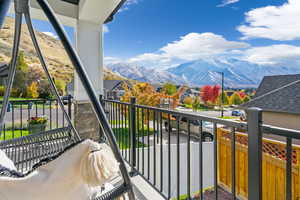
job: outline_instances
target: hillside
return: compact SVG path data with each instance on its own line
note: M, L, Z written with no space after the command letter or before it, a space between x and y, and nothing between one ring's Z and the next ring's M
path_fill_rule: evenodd
M40 46L48 64L49 69L53 77L64 80L66 83L70 82L73 78L74 71L72 65L59 40L52 37L43 33L36 31L37 36ZM30 73L33 73L36 79L41 79L44 75L38 59L36 55L30 38L29 33L25 24L22 24L22 38L20 48L24 53L26 62L29 63ZM4 28L0 32L0 62L4 62L8 63L10 61L14 34L14 19L10 17L6 17ZM108 80L119 79L126 79L120 76L105 68L104 71L104 79L110 79Z

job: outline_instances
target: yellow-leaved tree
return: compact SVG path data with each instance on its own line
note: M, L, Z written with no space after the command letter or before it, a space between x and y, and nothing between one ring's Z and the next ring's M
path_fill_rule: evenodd
M36 82L32 82L27 88L27 97L30 98L38 98L39 96L38 90L38 86Z
M123 85L124 89L125 89L125 93L121 99L122 101L126 102L130 102L131 97L135 97L136 99L136 104L154 107L158 107L160 104L162 99L170 99L171 104L171 108L175 108L178 106L181 95L185 92L186 88L185 86L181 87L175 94L171 95L167 95L166 93L162 93L156 92L154 88L148 83L137 83L131 88L128 87L128 85ZM158 114L152 111L146 110L139 110L139 112L138 116L141 121L142 117L140 116L144 116L144 122L148 121L153 119L155 114ZM168 116L164 114L162 117L165 118Z

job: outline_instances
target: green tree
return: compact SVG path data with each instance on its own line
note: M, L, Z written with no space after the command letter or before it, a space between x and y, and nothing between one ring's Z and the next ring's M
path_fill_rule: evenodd
M24 56L24 52L22 51L21 50L18 56L17 61L16 72L14 80L13 88L15 88L19 94L19 96L25 97L26 95L27 88L28 84L28 75L27 77L28 69L28 65L25 60Z
M223 96L224 94L223 99L223 105L228 105L229 103L229 98L227 94L225 93L227 92L223 92ZM222 105L222 92L218 97L218 104L221 105Z
M192 107L193 111L197 111L199 109L200 105L200 99L199 98L195 98L193 102Z
M243 103L243 101L240 96L236 91L230 98L230 104L237 105L239 105Z
M243 100L243 103L245 103L249 101L250 101L250 97L247 95L246 95Z
M163 92L168 95L173 95L177 92L177 88L176 85L175 85L171 83L165 83L162 88L162 92Z
M53 97L52 90L51 92L50 84L47 79L43 79L39 81L38 88L39 98L41 98L48 99Z

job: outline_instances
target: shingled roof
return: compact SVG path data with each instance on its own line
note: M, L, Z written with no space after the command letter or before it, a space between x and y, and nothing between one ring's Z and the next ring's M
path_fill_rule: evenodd
M130 89L132 86L132 85L129 81L125 80L104 80L103 82L103 86L106 91L111 91L113 90L124 83L127 84L127 85Z
M241 104L241 108L258 107L265 111L280 112L298 114L300 114L300 73L295 75L287 75L269 76L265 76L262 81L260 85L254 98L250 101L242 105Z

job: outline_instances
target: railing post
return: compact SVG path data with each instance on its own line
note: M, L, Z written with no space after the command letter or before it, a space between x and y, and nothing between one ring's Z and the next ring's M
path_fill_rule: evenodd
M68 114L70 119L72 119L72 95L68 95Z
M131 164L132 168L136 167L136 109L135 105L136 103L136 99L135 97L131 97L130 102L130 133L131 139L130 137L131 143Z
M262 118L262 110L258 108L250 108L247 110L248 132L248 199L254 200L261 200L262 198L262 134L261 130Z
M104 109L104 103L105 105L104 98L104 97L101 93L99 97L100 102Z

